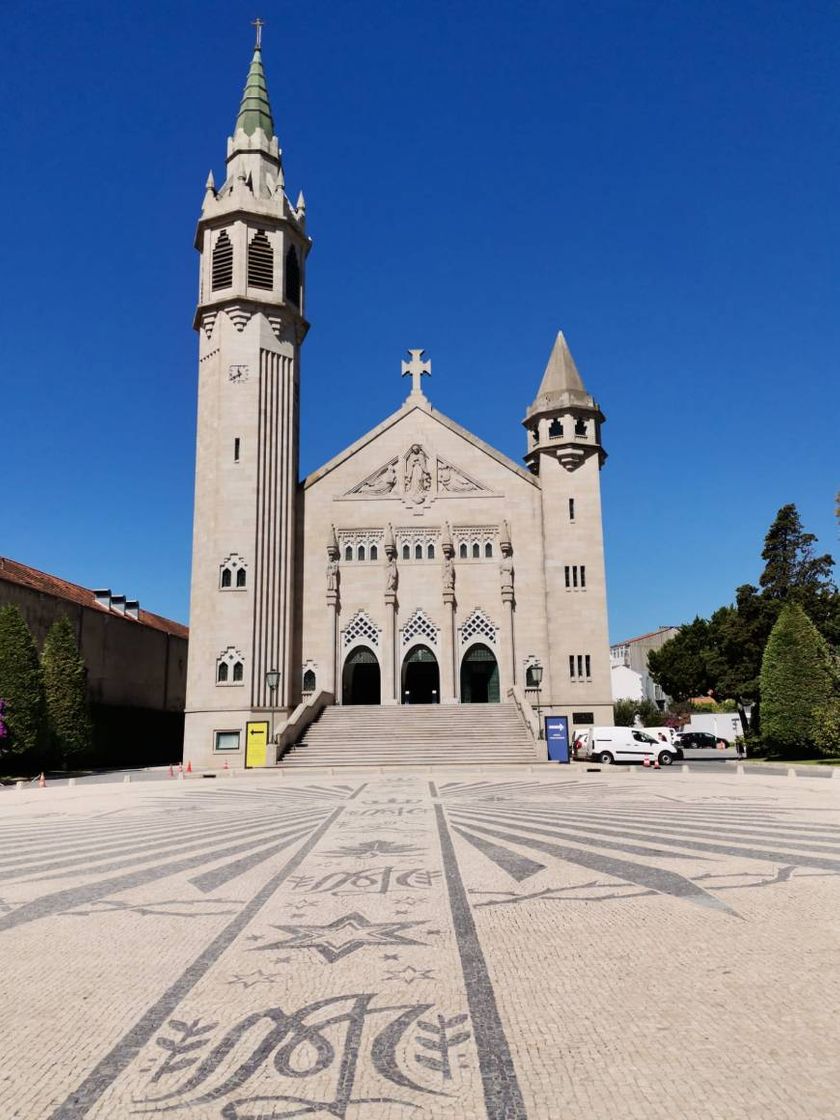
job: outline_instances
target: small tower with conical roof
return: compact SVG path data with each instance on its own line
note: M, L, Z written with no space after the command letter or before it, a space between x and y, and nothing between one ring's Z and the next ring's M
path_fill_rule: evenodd
M298 460L300 349L308 327L305 317L305 262L310 247L303 204L293 205L285 193L283 166L262 61L260 27L232 137L228 139L225 180L217 190L212 174L208 177L195 242L200 255L199 297L194 323L200 337L196 477L185 754L194 764L221 765L222 756L235 766L244 763L247 737L276 710L288 709L297 690L293 669L295 540ZM269 689L270 671L280 672L278 687Z
M561 330L556 337L537 395L523 422L529 436L525 460L530 470L540 478L543 515L543 546L548 625L549 665L543 679L543 694L548 706L578 712L580 725L612 722L612 707L600 482L600 469L607 457L601 445L601 426L605 419L596 400L587 392Z

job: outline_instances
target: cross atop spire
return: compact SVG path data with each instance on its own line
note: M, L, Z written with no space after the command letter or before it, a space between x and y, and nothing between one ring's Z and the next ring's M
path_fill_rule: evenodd
M261 58L261 33L264 21L257 19L252 22L256 28L257 38L236 123L235 130L243 129L248 136L252 136L257 129L261 129L269 141L274 135L274 126L264 71Z
M425 398L421 386L421 376L431 376L431 362L422 360L425 351L421 349L408 349L411 358L411 362L401 361L401 376L412 376L412 385L411 396Z
M262 29L265 24L265 21L258 17L252 21L252 26L256 27L256 35L255 50L261 49L261 43Z

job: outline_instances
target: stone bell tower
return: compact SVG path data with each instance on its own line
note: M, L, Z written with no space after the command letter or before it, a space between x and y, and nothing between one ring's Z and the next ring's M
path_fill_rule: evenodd
M294 615L293 588L298 461L300 348L308 327L304 316L305 262L311 243L305 232L305 205L302 192L294 206L285 194L283 168L261 59L261 24L257 20L257 40L232 138L228 138L225 181L218 191L209 173L195 243L200 255L199 299L194 321L199 337L197 448L185 754L194 764L243 765L246 721L268 719L268 707L287 708L294 690L292 663ZM272 697L264 680L267 670L280 671L279 687Z
M558 332L536 397L523 422L528 432L527 466L540 480L543 515L543 545L548 631L549 663L544 674L543 693L545 706L570 707L593 716L582 723L611 724L612 708L600 483L600 470L607 456L601 445L601 426L605 419L596 401L586 390L563 335Z

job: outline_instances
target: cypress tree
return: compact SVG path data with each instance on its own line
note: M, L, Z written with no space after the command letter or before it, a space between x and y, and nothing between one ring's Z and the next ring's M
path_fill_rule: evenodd
M85 665L78 648L72 626L67 617L62 615L53 624L44 643L41 658L49 726L54 746L65 763L86 753L91 748L91 723L88 709Z
M816 711L828 703L833 693L834 675L830 651L825 641L800 606L795 603L787 603L783 607L768 639L763 655L760 680L761 694L761 721L762 741L775 753L790 751L803 752L814 746L814 724Z
M13 754L34 753L44 744L46 728L46 712L42 674L34 641L19 608L13 604L0 609L0 696L5 702L4 720L8 733L0 743L3 752Z

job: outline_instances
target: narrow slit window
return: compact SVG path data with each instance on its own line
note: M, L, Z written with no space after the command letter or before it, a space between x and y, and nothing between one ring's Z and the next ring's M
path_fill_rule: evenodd
M228 588L231 586L232 578L232 574L230 568L224 567L221 572L221 588Z
M587 679L591 679L591 658L588 653L585 657L585 675Z
M581 679L583 676L583 655L577 655L577 676Z
M220 683L226 683L228 680L228 666L226 662L219 662L217 669L217 681Z
M569 518L571 522L575 520L575 498L568 498L569 512Z
M373 544L370 549L370 558L372 562L378 559L378 550L377 545Z
M478 542L473 543L472 550L472 558L480 558L480 548Z
M222 230L217 239L212 254L212 291L221 290L232 286L233 276L233 246L226 230Z
M408 544L403 544L402 555L403 560L410 560L410 548Z
M569 655L569 669L570 679L575 680L575 664L574 655Z
M273 251L265 231L259 230L252 239L248 247L248 286L268 290L272 290L274 281Z
M422 559L423 555L422 545L418 543L415 546L415 559L420 560Z
M348 545L345 548L345 555L344 557L345 561L352 561L353 557L353 551L352 546Z
M461 543L459 549L459 557L462 559L466 559L468 555L467 547L466 543Z
M242 662L238 661L233 664L233 671L232 678L234 682L242 682L244 673L244 667Z
M586 569L583 564L580 568L580 584L581 588L586 588Z
M570 588L571 585L570 580L570 567L565 565L565 584L566 588Z
M240 462L241 445L241 441L240 437L234 437L233 462Z
M427 547L427 559L431 560L435 558L435 547L433 543L429 543Z
M485 542L485 558L492 558L493 554L493 547L491 542Z
M300 307L300 298L301 282L300 267L297 252L294 246L290 246L285 258L285 298L296 306Z
M364 544L358 546L358 561L365 561L366 557L366 550Z
M244 588L246 585L246 569L241 567L237 570L236 577L236 588Z
M573 588L577 588L578 584L578 570L577 566L572 566Z

